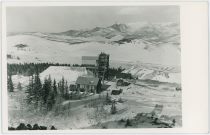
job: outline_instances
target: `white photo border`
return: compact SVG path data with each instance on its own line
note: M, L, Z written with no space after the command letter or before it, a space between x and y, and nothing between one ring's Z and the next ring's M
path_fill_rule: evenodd
M125 0L123 1L104 1L100 2L92 1L79 2L77 1L59 2L55 1L47 2L13 2L11 1L2 3L2 35L1 58L1 110L1 127L2 133L56 133L92 133L96 134L101 133L117 133L121 134L142 133L208 133L208 2L204 1L198 2L180 2L152 1L147 2L145 1L133 1ZM7 78L6 41L6 7L13 6L159 6L162 5L175 5L180 7L180 17L181 51L181 61L182 83L182 128L162 128L123 129L91 129L69 130L58 130L22 131L8 131L8 113L7 92L7 88L6 84Z

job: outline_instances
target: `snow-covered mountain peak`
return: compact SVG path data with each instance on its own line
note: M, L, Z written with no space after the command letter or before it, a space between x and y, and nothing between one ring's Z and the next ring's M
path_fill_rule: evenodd
M127 31L129 27L125 24L120 23L116 23L110 26L110 28L112 28L120 32L126 32ZM108 26L108 28L109 28L109 27Z

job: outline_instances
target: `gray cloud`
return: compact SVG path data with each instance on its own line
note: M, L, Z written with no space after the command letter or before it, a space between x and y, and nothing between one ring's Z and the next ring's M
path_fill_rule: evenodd
M58 32L65 31L71 29L83 29L92 28L97 26L101 26L103 27L111 25L116 22L122 23L141 22L141 21L146 22L170 22L179 21L179 6L134 6L136 7L120 6L122 7L116 6L105 7L101 7L7 7L7 28L8 32L29 32L33 31L40 32Z

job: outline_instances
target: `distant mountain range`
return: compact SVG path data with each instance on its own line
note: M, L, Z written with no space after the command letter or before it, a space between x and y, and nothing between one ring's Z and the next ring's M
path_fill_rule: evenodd
M101 27L96 27L92 29L88 30L70 30L65 32L57 33L53 33L57 35L62 35L76 37L86 37L99 36L110 39L111 38L118 35L125 36L129 34L129 27L127 25L123 24L112 24L114 25L105 28Z
M139 39L146 40L144 41L159 44L164 43L171 42L175 45L179 45L180 43L179 39L180 35L179 24L177 23L161 23L163 24L157 23L152 23L154 24L148 23L132 23L128 24L114 24L110 26L104 28L102 27L96 27L92 29L88 30L71 30L59 33L53 33L53 35L58 35L76 37L90 38L93 37L100 37L104 38L103 42L106 38L108 41L112 41L115 43L124 44L122 43L131 42L134 40Z
M92 29L84 30L69 30L64 32L56 33L42 33L36 32L22 33L20 34L25 34L38 36L49 40L61 42L65 42L71 44L77 44L87 42L94 42L92 41L104 43L115 44L136 43L143 42L147 44L150 44L155 46L163 44L169 43L176 46L180 49L179 44L180 46L180 31L179 24L177 23L172 22L168 23L152 23L138 22L136 23L123 24L117 23L107 27L96 27Z

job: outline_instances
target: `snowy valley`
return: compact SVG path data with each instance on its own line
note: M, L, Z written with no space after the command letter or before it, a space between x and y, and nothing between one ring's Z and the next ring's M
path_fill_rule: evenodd
M32 109L26 104L25 99L27 95L26 91L31 78L31 75L24 75L19 72L13 74L11 78L14 84L14 92L8 92L9 110L9 126L16 127L21 123L36 123L49 127L53 125L57 128L62 130L77 129L102 128L169 128L182 126L182 113L181 102L182 104L180 55L181 53L179 24L174 22L166 23L157 23L135 22L137 23L121 24L117 23L106 27L96 27L92 29L82 30L71 30L55 33L34 32L12 33L8 33L7 38L7 60L8 64L41 63L49 63L54 64L42 69L39 75L42 83L44 84L46 76L57 82L63 79L76 83L78 76L90 74L93 76L92 71L87 71L85 67L54 66L56 63L61 64L82 64L81 56L96 56L102 52L109 54L110 58L109 68L122 68L122 74L131 75L131 78L114 78L105 80L102 84L106 87L104 91L96 94L92 93L76 100L62 98L57 106L47 113L43 114ZM125 85L118 86L117 83L121 79L130 85ZM113 104L116 105L117 111L111 115ZM18 83L22 84L22 91L18 90ZM119 95L114 95L112 91L120 92ZM158 117L154 112L159 109ZM59 112L55 111L59 108Z
M177 23L156 24L142 23L133 23L129 24L114 24L106 28L98 27L88 30L71 30L59 33L39 33L35 32L31 33L18 33L7 36L8 60L9 63L28 63L33 62L38 63L42 63L46 62L53 63L81 64L81 56L91 56L99 54L101 52L105 52L111 55L110 66L117 67L121 66L126 68L126 72L130 72L134 75L136 75L143 79L161 79L165 81L169 80L169 82L180 80L180 50L179 31ZM143 77L141 72L146 72L142 74L149 74L149 76L145 76ZM26 46L20 47L21 44ZM166 79L172 77L174 79ZM144 69L148 71L141 70ZM151 73L153 77L151 78Z

